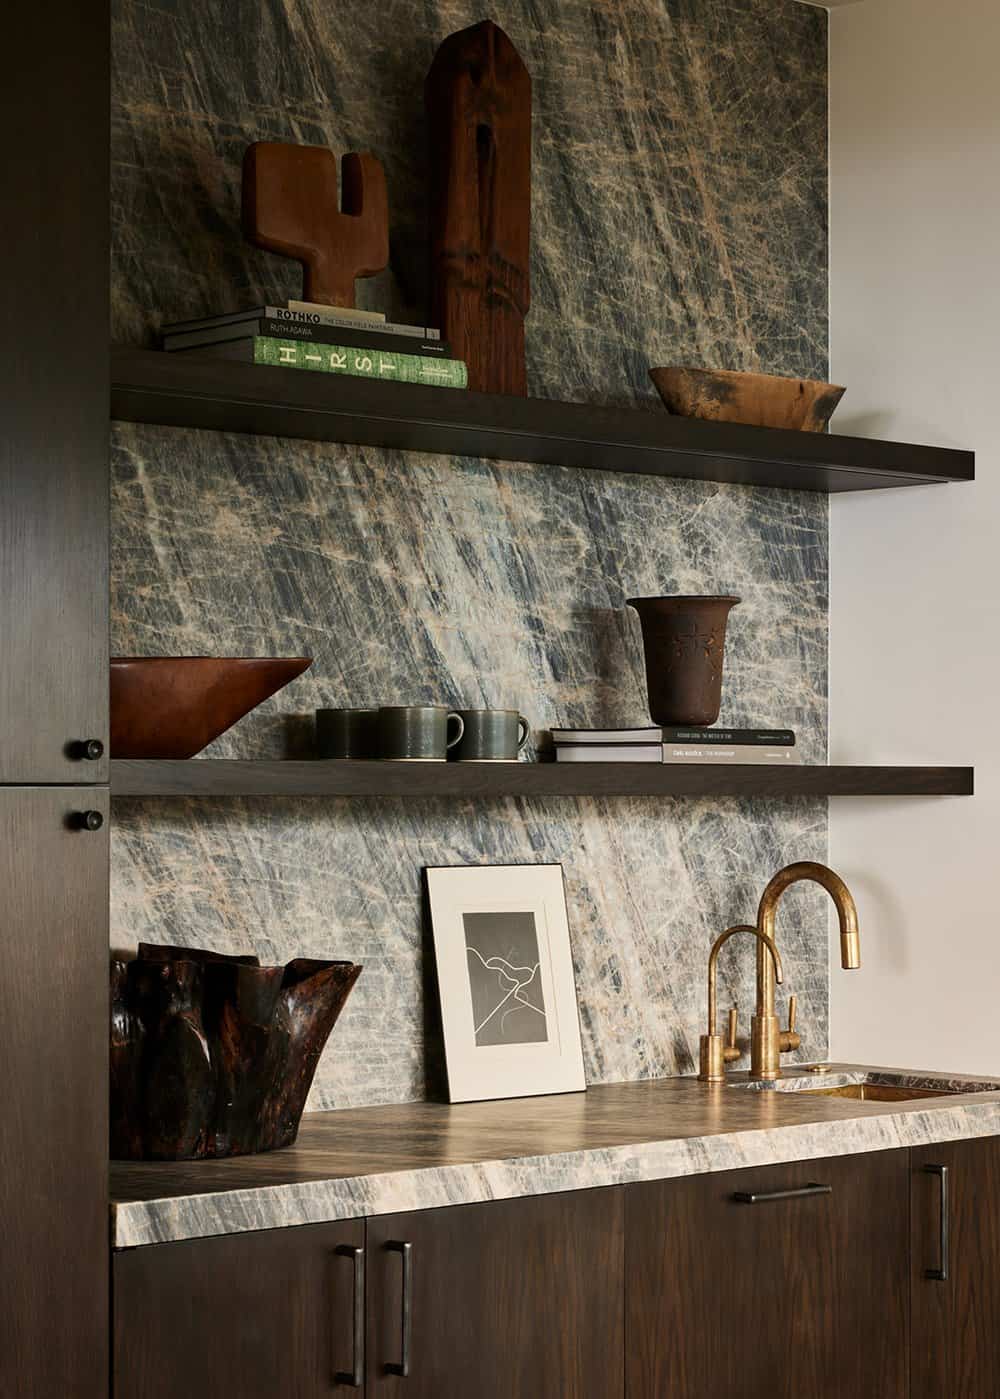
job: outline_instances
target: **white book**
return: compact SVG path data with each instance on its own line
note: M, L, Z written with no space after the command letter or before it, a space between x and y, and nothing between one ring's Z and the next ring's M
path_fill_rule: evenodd
M287 310L307 315L311 318L315 315L323 316L332 314L341 319L350 319L368 322L385 322L386 316L382 313L352 308L333 307L323 304L290 299L287 303Z
M440 329L427 326L388 322L384 314L289 300L285 315L309 324L341 326L361 321L366 323L367 328L397 335L406 335L421 339L440 340L441 336ZM277 318L283 318L279 312Z
M556 762L589 763L597 762L614 763L663 763L663 744L658 743L642 743L605 745L597 744L582 744L570 746L558 746L556 750Z
M658 726L630 729L551 729L553 742L557 744L592 744L599 745L651 743L659 745L663 739L662 729Z

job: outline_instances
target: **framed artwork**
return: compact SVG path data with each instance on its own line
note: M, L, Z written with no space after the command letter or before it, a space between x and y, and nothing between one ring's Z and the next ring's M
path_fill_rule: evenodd
M436 958L450 1101L456 1102L581 1091L586 1088L562 869L561 865L506 865L490 866L433 867L425 870Z

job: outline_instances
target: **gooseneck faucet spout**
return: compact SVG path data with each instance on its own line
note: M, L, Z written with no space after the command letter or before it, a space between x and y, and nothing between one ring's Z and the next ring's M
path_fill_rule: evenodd
M704 1082L723 1082L725 1077L725 1064L740 1058L740 1051L736 1042L736 1007L730 1013L728 1042L724 1042L717 1025L717 966L719 953L726 942L735 934L747 933L758 938L758 953L769 955L774 977L779 984L783 981L783 971L781 959L773 940L752 925L735 925L719 935L712 947L708 965L708 1033L700 1038L700 1068L699 1079Z
M856 904L846 884L833 870L817 862L796 862L782 869L768 883L760 900L757 928L761 938L757 953L757 987L756 1010L751 1027L751 1078L771 1079L781 1077L780 1055L799 1048L800 1040L792 1020L787 1031L782 1031L775 1012L775 980L772 961L765 953L765 943L774 944L777 909L781 898L787 888L800 881L815 881L830 894L839 916L842 966L847 970L860 967L860 939Z

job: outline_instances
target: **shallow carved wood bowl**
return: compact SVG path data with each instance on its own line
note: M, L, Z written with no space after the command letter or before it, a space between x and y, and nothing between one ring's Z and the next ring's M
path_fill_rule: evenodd
M671 413L685 417L811 432L823 432L845 391L844 387L822 382L752 373L672 367L660 367L649 371L664 404Z
M113 1159L183 1160L216 1158L276 1150L294 1142L318 1061L330 1033L362 968L349 962L296 959L283 966L260 966L255 956L228 957L205 950L140 944L136 959L111 961L111 1155Z
M110 688L110 745L113 758L154 759L186 759L194 756L243 717L307 669L313 661L309 658L160 657L156 658L112 658Z

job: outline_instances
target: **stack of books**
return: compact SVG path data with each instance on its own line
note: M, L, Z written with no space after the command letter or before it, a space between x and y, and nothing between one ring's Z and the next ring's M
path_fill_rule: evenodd
M630 729L552 729L556 761L567 762L745 764L801 764L801 758L795 745L795 735L791 730L657 727Z
M390 323L379 313L290 300L285 306L260 306L244 311L169 324L161 328L162 349L172 352L196 352L258 364L457 388L468 387L465 362L451 358L449 347L436 328Z

